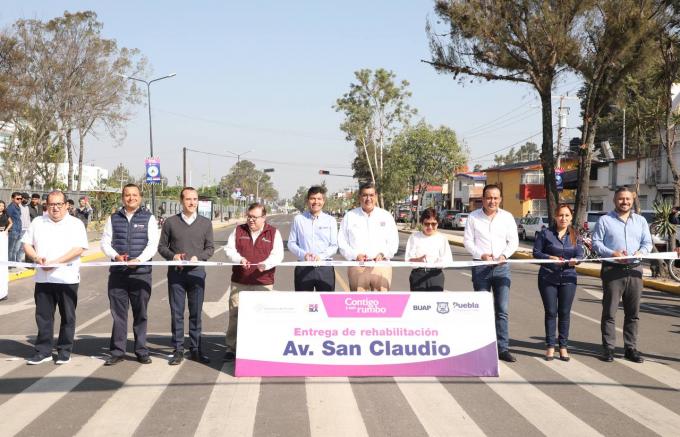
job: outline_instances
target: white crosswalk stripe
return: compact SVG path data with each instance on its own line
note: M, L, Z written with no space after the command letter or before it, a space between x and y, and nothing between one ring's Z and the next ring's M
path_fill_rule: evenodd
M652 378L659 382L676 390L680 391L680 372L663 363L649 360L645 360L645 362L640 364L631 362L624 359L617 362L642 373L647 376Z
M102 365L102 361L83 357L74 357L68 364L60 365L44 377L40 379L5 403L0 406L0 415L3 419L1 430L2 434L8 436L14 435L38 417L67 394ZM42 366L55 366L52 364L46 363Z
M359 437L368 435L362 416L347 377L333 378L306 378L305 385L311 432L312 436L342 435ZM343 414L336 414L341 410Z
M235 378L227 373L227 365L224 365L217 379L195 434L198 437L207 437L225 434L225 430L229 430L229 435L238 436L247 436L252 435L255 422L255 416L260 387L260 378Z
M168 385L181 366L169 366L165 360L159 359L154 359L151 364L140 366L121 388L116 391L97 412L94 416L90 418L77 435L83 437L88 437L101 434L104 429L107 436L127 436L132 435L150 409Z
M557 362L555 364L551 363L551 368L567 379L577 384L583 389L587 391L644 426L663 436L670 435L677 435L680 425L680 416L672 411L593 369L576 359L572 359L569 363Z

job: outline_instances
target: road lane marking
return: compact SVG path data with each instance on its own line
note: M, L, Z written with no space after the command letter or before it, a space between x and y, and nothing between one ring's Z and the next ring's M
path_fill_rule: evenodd
M194 435L198 437L209 437L220 435L248 436L253 434L256 412L260 389L260 377L248 377L236 378L226 373L233 368L233 364L227 363L221 369Z
M461 271L457 273L461 273L459 274L463 275L467 277L472 277L471 273Z
M660 362L647 359L642 363L634 363L624 359L622 360L618 360L617 363L622 364L651 378L659 382L676 390L680 391L680 372L665 364Z
M437 379L433 377L412 378L394 377L399 388L427 432L431 436L440 436L444 437L456 435L475 436L481 436L485 435L474 421ZM443 410L447 413L442 414Z
M105 434L109 436L127 436L132 435L147 414L177 373L181 366L169 366L166 360L154 359L151 364L142 365L126 380L85 424L76 435L83 437Z
M36 419L88 377L102 365L101 361L85 357L73 357L70 363L58 366L52 371L21 392L16 395L0 406L0 414L2 418L2 435L14 435ZM50 366L47 362L44 366Z
M549 363L540 358L535 358L540 362L583 389L610 405L618 411L657 433L661 435L677 435L680 424L680 416L672 411L614 380L598 372L572 357L568 363L557 360Z
M318 378L305 378L305 385L311 436L328 436L333 435L356 436L368 436L364 421L351 387L347 377L336 377ZM342 410L342 414L337 413Z
M227 289L219 300L215 302L204 302L203 305L202 310L208 317L212 319L226 312L228 308L228 302L230 293L230 289Z
M350 290L349 286L345 280L340 276L337 270L335 272L335 276L337 281L340 285L342 289L342 291L349 292Z
M0 316L7 315L16 312L34 308L34 298L30 298L16 303L10 304L5 304L0 307Z
M590 317L586 315L579 313L575 311L571 311L571 314L575 315L584 319L592 322L600 326L601 322L601 321ZM623 331L621 328L617 327L614 329L618 332L622 333Z
M0 361L0 378L4 377L7 374L17 369L18 368L26 365L26 361L23 359L9 359L5 358Z
M647 303L640 303L640 307L649 311L653 313L654 312L662 313L674 317L680 317L680 312L669 310L662 308L658 308L654 306ZM583 290L600 300L602 299L602 294L603 294L601 290L592 289L584 287L583 286Z
M530 423L539 430L550 430L550 435L601 435L600 433L588 425L579 418L521 376L504 363L499 363L500 376L496 378L484 377L480 379Z

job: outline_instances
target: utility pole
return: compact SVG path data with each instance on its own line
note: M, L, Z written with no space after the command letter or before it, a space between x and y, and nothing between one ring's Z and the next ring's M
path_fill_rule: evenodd
M569 112L569 108L564 106L564 102L565 96L561 95L560 98L560 105L558 111L558 127L557 150L557 156L556 167L561 169L561 157L563 153L562 146L562 140L564 136L564 131L567 127L567 117Z
M182 157L183 165L183 186L186 187L187 185L187 164L186 160L187 154L187 147L183 147L183 159Z

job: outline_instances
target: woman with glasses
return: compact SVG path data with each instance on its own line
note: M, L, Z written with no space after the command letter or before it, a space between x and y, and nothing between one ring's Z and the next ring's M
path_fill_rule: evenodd
M446 263L454 261L448 239L437 231L439 224L438 216L433 208L427 208L422 212L420 221L422 225L422 231L411 234L406 245L405 260L409 262L421 262L429 265ZM441 268L424 267L412 270L409 279L411 291L444 291L444 275Z
M551 259L559 262L541 265L538 275L538 285L545 311L545 331L546 347L545 360L549 361L553 360L556 343L555 331L558 331L559 356L561 360L566 361L570 359L567 348L570 320L570 311L575 295L577 280L577 274L575 270L577 259L583 258L583 245L578 233L572 225L573 213L570 207L565 204L560 204L555 211L555 224L549 228L542 230L534 242L533 257L537 259Z

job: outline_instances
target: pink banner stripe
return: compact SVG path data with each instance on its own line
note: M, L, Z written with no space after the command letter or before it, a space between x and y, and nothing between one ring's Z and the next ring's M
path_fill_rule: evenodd
M408 302L410 295L401 293L372 293L368 294L350 293L336 294L330 293L320 295L328 317L369 318L396 318L401 317Z
M378 376L388 377L395 376L476 376L495 377L499 376L496 341L482 348L460 355L441 359L415 363L393 364L358 365L335 365L288 363L243 359L237 358L235 372L236 377L243 377L260 376L264 377L277 376Z

